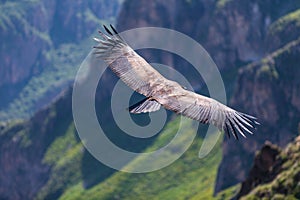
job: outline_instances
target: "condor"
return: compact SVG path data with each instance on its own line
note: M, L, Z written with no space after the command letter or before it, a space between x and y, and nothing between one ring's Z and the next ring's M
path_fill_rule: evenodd
M99 31L101 38L93 38L99 44L93 48L95 48L94 53L108 64L110 68L124 83L137 92L144 95L147 98L130 107L129 110L132 113L142 113L151 112L159 110L161 106L178 114L180 114L206 124L210 123L217 127L221 131L223 130L230 138L230 133L237 139L239 134L246 138L246 132L252 135L254 127L259 124L255 117L239 112L211 98L195 93L184 88L176 82L165 78L130 47L119 35L112 25L110 25L111 31L104 25L107 35Z

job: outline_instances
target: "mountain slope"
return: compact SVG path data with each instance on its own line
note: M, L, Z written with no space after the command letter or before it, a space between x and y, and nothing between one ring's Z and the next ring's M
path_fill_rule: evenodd
M0 136L1 137L0 148L1 152L0 157L0 198L3 199L57 199L63 192L67 188L79 182L90 183L95 181L99 182L114 172L109 168L101 164L97 161L85 151L77 135L72 118L72 90L70 89L61 94L57 100L48 107L35 114L30 120L26 120L6 123L1 123Z
M0 148L1 152L0 157L0 199L32 199L40 189L48 180L50 167L42 161L46 151L49 146L56 138L65 133L68 128L71 121L71 115L65 113L71 113L71 104L65 99L71 93L64 95L50 108L39 112L29 121L23 121L12 122L2 125L0 133L1 138L0 143Z
M298 136L294 141L290 143L283 150L271 144L266 144L260 152L256 156L256 161L251 173L246 180L242 183L242 189L238 196L239 197L244 200L249 199L260 199L264 198L271 199L300 199L300 162L299 164L300 156L300 137ZM268 155L273 151L277 152L273 156L272 154L273 159L268 159Z
M117 172L112 176L102 182L87 190L82 187L82 183L79 183L65 192L61 199L134 199L196 199L207 199L212 198L213 190L213 186L215 181L217 166L220 160L221 153L219 143L210 155L206 158L200 160L197 157L198 152L202 143L202 139L198 137L186 153L179 159L169 166L160 170L143 174L133 174L121 172ZM168 138L173 137L176 132L177 123L179 119L177 119L168 123L165 129L152 145L145 150L156 149ZM186 130L186 134L188 135L195 130L188 124L184 124ZM134 160L129 166L135 164Z
M300 8L300 0L286 0L288 1L272 0L263 1L255 0L251 1L225 0L212 1L208 0L202 0L176 1L164 2L156 0L150 2L146 0L132 0L130 1L125 1L118 18L117 28L121 31L127 29L139 27L154 26L169 28L179 31L188 35L200 43L210 54L221 71L228 71L246 64L260 59L275 50L274 49L265 47L270 45L274 41L269 41L268 30L271 24L283 16ZM175 65L179 61L171 56L160 57L162 63L166 63L170 65ZM146 54L146 58L158 56L154 54ZM182 67L186 65L178 64Z
M258 62L249 65L240 71L237 87L230 104L242 110L249 110L250 114L256 116L262 125L258 129L254 136L250 137L246 140L241 142L237 145L233 145L233 141L225 142L223 146L223 160L220 165L216 190L219 191L231 185L233 185L244 180L250 168L256 150L262 146L266 140L283 147L296 137L294 133L297 128L300 121L300 98L299 87L300 83L298 77L300 73L298 65L300 50L300 39L292 42ZM237 163L233 167L232 163Z
M221 160L220 141L209 156L201 160L197 157L202 141L201 137L196 137L194 143L183 156L171 165L158 171L144 174L132 174L121 172L117 172L101 164L86 152L77 135L71 116L71 95L70 91L61 96L52 106L36 114L30 121L20 122L3 126L0 132L1 138L0 148L2 153L0 157L0 189L1 198L6 199L54 199L96 199L125 198L129 199L135 197L142 198L162 198L166 199L183 198L212 198L213 190L218 164ZM144 151L151 151L167 144L176 134L180 117L170 121L153 143L148 145ZM191 124L191 119L184 122L186 136L196 131ZM122 145L130 145L127 140L120 137ZM117 132L113 134L121 135L123 134ZM128 165L134 165L134 161ZM10 163L14 163L12 167Z
M3 41L0 45L1 50L0 55L1 64L0 71L0 93L1 97L0 108L0 120L28 118L44 106L49 104L55 97L67 87L74 78L76 72L80 64L90 50L93 43L89 37L99 27L101 23L113 23L122 2L118 0L112 1L53 1L37 0L35 1L2 1L0 4L0 36Z

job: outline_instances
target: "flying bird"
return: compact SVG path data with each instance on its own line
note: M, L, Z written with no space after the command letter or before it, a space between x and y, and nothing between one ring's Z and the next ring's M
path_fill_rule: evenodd
M232 134L236 140L239 134L246 138L246 133L253 134L253 130L258 125L257 118L237 111L213 99L188 90L176 82L168 79L163 76L156 70L143 58L134 51L121 37L112 25L110 25L111 30L104 25L107 35L100 31L99 32L101 38L94 38L94 40L99 43L94 47L95 49L94 54L101 58L108 64L110 69L128 86L137 92L145 96L145 99L129 107L129 113L144 113L158 111L162 106L169 110L205 124L212 124L217 127L220 131L224 131L230 138L230 134Z

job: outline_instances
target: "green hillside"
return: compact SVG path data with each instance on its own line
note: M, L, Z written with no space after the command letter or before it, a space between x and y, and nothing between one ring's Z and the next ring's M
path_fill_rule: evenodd
M135 174L120 172L116 173L101 183L87 190L84 189L82 182L77 183L77 184L64 192L60 199L188 199L207 199L212 198L213 190L218 164L221 159L220 141L211 154L206 158L201 160L197 158L198 153L203 139L197 137L187 152L179 159L169 166L160 170L143 174ZM145 150L156 149L166 142L168 137L173 137L176 132L178 117L177 119L169 123L166 128L152 146ZM184 124L186 127L186 132L197 131L192 128L190 124Z
M16 66L9 66L9 62L2 63L4 70L0 70L2 74L0 82L0 94L2 97L0 104L0 121L6 121L13 119L27 119L42 108L48 105L63 91L70 86L81 63L89 52L94 44L92 38L96 33L97 29L103 24L115 23L116 14L122 2L117 0L109 2L92 0L86 3L53 1L48 4L40 0L32 0L28 1L5 1L0 3L0 35L5 42L0 44L1 51L0 58L4 60L14 60ZM69 13L70 20L66 22L60 27L60 22L64 21L65 17ZM94 9L93 6L99 6L97 13ZM80 33L76 30L76 26L80 26ZM18 80L8 80L11 79L17 79L13 76L19 76ZM77 4L83 7L78 9ZM63 12L62 16L60 16L61 9ZM103 10L107 11L107 13L101 11ZM14 83L5 83L10 81Z
M122 172L117 172L113 174L108 178L90 188L84 188L84 183L82 171L82 167L84 148L82 144L78 140L76 130L72 122L66 132L55 139L49 146L44 154L43 163L51 166L52 169L48 181L41 189L36 198L37 199L118 199L209 199L213 199L213 191L218 165L221 160L221 141L219 141L211 153L205 159L198 159L198 152L202 143L201 137L197 137L186 153L179 159L169 166L160 170L148 173L140 174L134 174ZM180 117L168 123L167 125L154 143L144 150L146 151L154 150L166 144L176 133ZM183 123L186 129L186 135L195 131L189 119ZM105 170L105 168L97 167L89 170L90 175L97 174L101 170ZM226 199L226 194L222 193L219 199ZM231 189L228 194L231 195L235 190ZM126 166L134 165L136 160Z
M235 193L236 188L234 187L222 193L216 198L213 197L213 190L218 166L221 160L221 139L214 148L212 152L204 159L199 159L198 154L203 140L201 136L196 136L195 140L188 150L179 159L169 166L160 170L148 173L140 174L136 174L114 171L94 160L91 156L87 156L87 152L78 137L74 124L70 118L70 93L66 93L63 98L59 100L49 108L38 113L30 121L9 123L1 125L0 133L2 140L1 146L1 151L7 152L7 145L12 149L19 149L14 154L15 158L22 157L26 162L18 160L15 173L15 177L23 177L25 182L27 175L31 177L30 173L32 169L31 166L35 166L35 174L42 170L48 173L37 176L33 176L39 178L28 183L28 188L32 187L39 190L34 199L154 199L227 199ZM143 152L152 151L166 145L175 135L177 131L180 117L178 117L168 123L159 135L157 139L144 150ZM184 142L186 136L197 131L193 125L191 120L184 118L183 123L185 133L179 142ZM94 178L96 179L97 183L88 188L86 184ZM126 167L131 167L138 163L139 157L128 164ZM176 149L166 153L169 155L176 153ZM35 152L39 146L44 146L39 152ZM61 121L62 117L66 120ZM201 131L199 135L203 135ZM40 185L38 189L36 185Z
M291 143L284 149L280 152L276 159L275 165L269 170L276 175L274 179L263 184L260 184L253 189L249 194L241 198L243 200L248 200L271 199L281 200L285 199L292 200L296 200L300 198L300 162L299 164L300 158L300 136L295 141Z
M90 38L78 44L66 44L62 45L57 49L53 49L47 52L47 58L52 62L39 74L31 78L22 89L19 93L17 97L12 100L8 105L8 106L0 110L0 119L4 120L11 119L21 118L22 119L27 118L36 112L39 107L49 103L56 96L63 90L71 84L82 61L88 53L92 44L91 40Z

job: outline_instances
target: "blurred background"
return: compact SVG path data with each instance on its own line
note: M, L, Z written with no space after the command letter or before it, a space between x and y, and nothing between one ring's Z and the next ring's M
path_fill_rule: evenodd
M0 63L0 199L233 199L273 199L300 199L300 140L299 136L300 126L300 0L169 0L165 1L129 0L20 0L0 0ZM216 63L223 77L229 106L257 117L261 124L255 134L238 141L224 137L217 144L209 156L201 160L197 157L204 135L205 126L200 125L197 137L187 152L173 164L161 170L145 174L130 174L116 171L98 162L86 151L77 135L72 116L71 104L72 86L76 73L81 63L95 44L92 40L103 23L115 25L119 32L132 28L151 26L170 28L182 32L200 43L208 52ZM145 140L130 137L117 128L113 121L109 101L112 89L118 78L107 69L99 84L96 99L99 122L104 124L107 135L115 143L125 149L137 152L144 152L159 148L173 137L178 127L179 120L171 114L164 129L157 135ZM156 50L142 50L138 52L149 61L164 64L173 67L184 75L199 93L208 93L205 84L184 59L170 53ZM136 119L141 125L149 123L148 115L143 115L140 120ZM186 131L197 131L187 125Z

